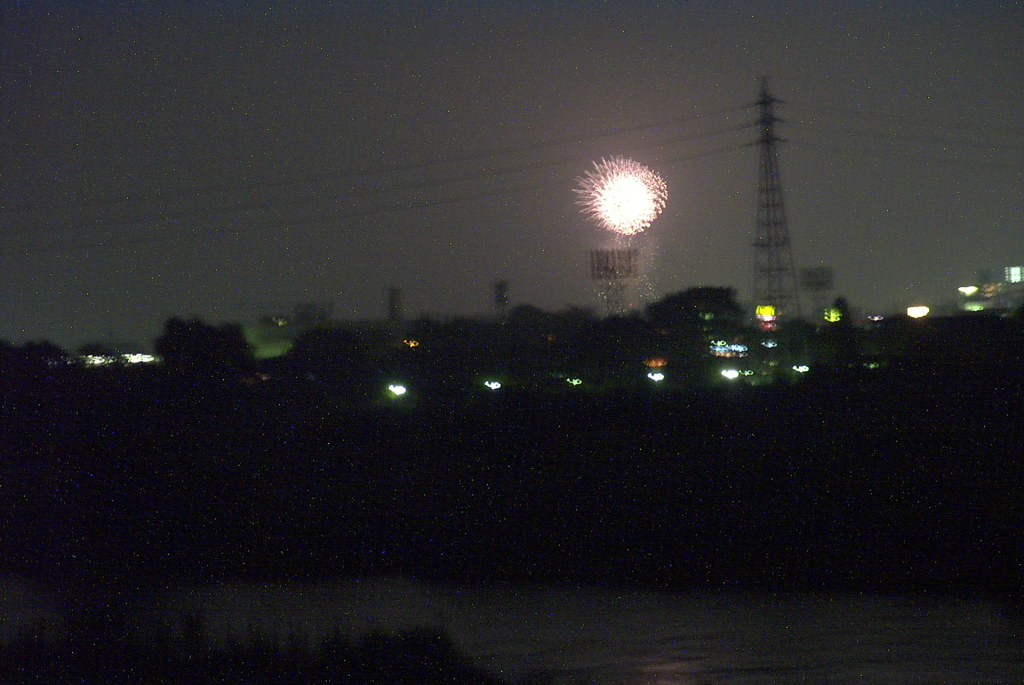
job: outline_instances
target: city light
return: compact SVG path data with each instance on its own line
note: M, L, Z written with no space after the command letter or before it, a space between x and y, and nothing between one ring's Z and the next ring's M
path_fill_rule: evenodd
M496 390L502 387L502 384L498 381L486 381L482 384L488 388L492 390Z
M727 379L731 380L735 380L740 376L740 372L736 369L723 369L720 374Z
M117 356L113 355L100 355L91 354L87 355L82 355L81 358L86 366L103 366L112 364L117 361Z
M387 389L392 396L396 398L406 394L408 390L407 390L406 386L399 384L389 384Z
M663 381L665 377L665 374L658 372L650 372L646 374L648 378L657 383Z
M799 373L806 373L810 370L809 366L805 365L795 365L791 367L795 371Z
M757 305L755 309L755 316L763 330L774 330L776 327L776 322L778 318L778 311L774 305Z
M105 366L117 363L134 364L145 364L158 362L158 358L154 355L142 353L126 353L122 354L112 354L108 355L96 354L91 354L81 355L80 358L86 366L92 367L97 366Z
M930 312L930 308L922 305L912 306L907 308L906 313L908 317L916 319L926 317Z
M973 286L966 286L958 287L959 292L966 297L969 297L975 294L979 291L979 287L971 285Z
M746 357L748 350L748 346L741 344L730 344L723 340L712 341L709 346L709 350L712 355L725 358L738 357Z

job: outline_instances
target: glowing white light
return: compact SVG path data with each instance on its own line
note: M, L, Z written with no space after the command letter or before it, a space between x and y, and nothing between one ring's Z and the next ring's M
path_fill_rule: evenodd
M809 371L809 366L805 365L793 365L793 370L799 373L805 373Z
M724 341L713 341L709 347L710 353L715 356L724 357L745 357L748 350L748 346L741 344L728 344Z
M116 357L112 355L95 355L91 354L89 355L82 355L81 359L82 359L86 366L104 366L112 364L116 361Z
M721 371L721 375L730 380L733 380L739 377L740 373L737 369L724 369Z
M664 373L658 372L650 372L646 374L648 378L655 382L661 382L665 377Z
M492 390L496 390L502 387L501 383L497 381L485 381L484 384L486 387Z
M969 297L977 293L979 289L977 286L961 286L963 287L958 287L958 291L964 296Z
M578 378L567 378L566 380L569 384L574 386L578 386L582 384L582 380Z
M152 363L156 361L156 357L154 355L139 353L132 353L128 354L123 354L122 357L125 362L131 364Z
M573 190L577 195L577 203L582 209L584 214L606 229L627 236L642 232L662 213L667 200L667 185L659 175L647 167L631 159L617 156L603 159L593 163L593 168L577 180L578 186Z
M767 348L771 349L777 347L777 341L769 339L761 342L761 345Z
M928 315L930 311L929 307L921 305L917 306L911 306L907 308L906 312L908 317L913 318L922 318Z
M388 384L388 390L394 397L399 397L407 393L407 389L404 385L398 384Z

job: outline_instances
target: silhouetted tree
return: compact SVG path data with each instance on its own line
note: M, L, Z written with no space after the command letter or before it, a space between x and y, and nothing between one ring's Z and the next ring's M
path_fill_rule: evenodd
M10 383L16 378L39 381L52 380L60 377L75 366L75 359L62 348L47 341L27 342L20 346L16 346L5 343L0 344L0 370Z
M743 313L735 298L735 290L727 287L700 286L669 295L647 306L645 311L653 329L653 334L659 348L657 354L668 359L670 368L680 377L698 379L706 376L709 371L708 343L713 340L735 341L743 331L742 319Z
M828 323L821 331L820 340L819 361L843 369L851 369L859 366L861 355L860 344L850 318L850 310L847 300L841 296L836 298L832 306L837 316L835 321Z
M654 351L652 332L648 322L639 316L614 316L599 320L580 332L574 344L575 353L579 355L581 369L615 383L632 383L642 376L643 360Z
M162 357L165 368L172 372L200 376L212 379L224 379L231 378L254 368L254 358L239 326L235 324L210 325L198 318L184 320L172 317L165 324L163 334L157 338L154 345L156 353Z
M742 318L742 310L736 300L736 293L733 288L723 287L701 286L669 295L647 306L645 311L650 321L657 327L689 332L694 331L724 331L738 328Z
M298 338L284 360L288 369L311 379L325 382L339 390L357 392L364 391L372 378L375 368L369 349L356 332L343 329L316 328L306 332Z

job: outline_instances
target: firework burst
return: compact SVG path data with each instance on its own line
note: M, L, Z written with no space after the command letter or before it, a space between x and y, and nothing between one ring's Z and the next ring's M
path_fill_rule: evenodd
M576 204L582 208L583 213L604 228L622 235L629 236L642 232L661 214L667 201L667 186L661 176L642 164L627 158L616 156L601 159L583 176L577 179L577 186L574 190L577 196Z

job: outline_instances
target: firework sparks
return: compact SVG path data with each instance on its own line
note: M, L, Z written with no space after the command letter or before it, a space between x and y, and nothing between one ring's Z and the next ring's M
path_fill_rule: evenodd
M577 195L577 202L584 214L606 229L623 235L630 236L642 232L659 216L665 206L667 198L667 187L665 181L656 173L647 167L631 159L615 156L594 162L593 168L577 180L578 184L574 191Z

